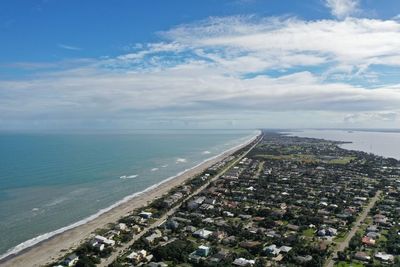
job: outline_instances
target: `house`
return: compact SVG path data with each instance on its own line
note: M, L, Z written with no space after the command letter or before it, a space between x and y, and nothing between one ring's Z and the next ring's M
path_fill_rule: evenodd
M239 243L240 247L248 249L251 249L261 245L261 242L257 241L244 241Z
M239 214L238 217L245 220L250 219L252 216L251 215L243 214Z
M119 230L111 230L109 231L105 234L105 236L106 238L111 240L112 239L117 236L118 237L121 233L121 231Z
M64 265L69 266L73 266L78 262L79 258L79 256L78 256L74 253L69 255L68 255L66 259L63 262Z
M229 257L230 253L228 251L224 250L220 250L219 252L208 259L209 261L214 263L218 263L222 261L227 259Z
M200 246L199 246L197 250L193 252L189 255L189 260L193 262L198 263L201 261L199 260L203 260L208 256L210 252L210 248L206 246L202 245Z
M100 235L96 235L95 238L95 240L99 243L101 243L108 246L113 246L115 245L115 241L111 239L109 239Z
M137 225L133 225L135 226L132 226L132 232L135 234L137 234L141 232L141 227Z
M150 219L152 217L152 213L150 212L143 211L138 215L141 217L145 219Z
M394 256L390 254L387 254L383 252L379 252L375 254L375 258L384 262L393 262L394 260Z
M283 260L283 255L282 254L279 254L271 259L274 260L272 261L279 262Z
M277 247L275 244L273 244L269 246L264 248L263 250L268 254L270 254L274 256L276 256L280 254L280 249L278 248Z
M197 252L197 254L203 257L207 257L208 256L210 252L210 248L206 246L202 245L200 246L199 246L196 252Z
M177 192L175 193L163 201L164 205L167 205L165 206L170 207L181 199L182 199L184 195L183 194L182 192Z
M205 229L200 229L193 233L193 236L204 239L207 239L212 233L213 235L213 232Z
M361 261L368 261L372 258L369 255L364 252L360 252L362 251L355 253L354 258Z
M216 204L216 199L210 198L208 198L204 200L204 202L205 204L214 205Z
M388 219L385 215L381 214L377 214L372 218L374 218L374 222L378 224L386 224Z
M142 250L135 252L137 251L134 251L126 257L126 258L130 260L134 263L136 264L143 261L147 260L147 256L149 256L146 250L142 249Z
M162 262L151 262L146 266L151 267L168 267L168 265L166 263Z
M374 246L376 242L373 238L366 236L365 235L362 239L362 243L369 246Z
M375 225L370 225L367 229L366 228L367 232L378 232L378 227Z
M196 227L192 226L187 226L183 229L187 232L195 233L194 232L198 229Z
M375 232L369 232L365 235L368 237L369 237L373 239L378 239L380 235L379 233Z
M222 243L225 245L234 244L236 241L236 237L232 235L232 236L227 237L222 240Z
M176 230L178 227L179 229L179 223L177 221L173 220L168 220L165 225L167 229Z
M233 265L240 266L251 266L255 264L255 261L253 260L248 260L244 258L239 258L235 259L232 263Z
M127 225L123 223L119 223L116 228L121 231L126 231L128 227L127 226Z
M337 229L330 227L325 229L320 229L317 233L317 235L321 237L326 236L333 236L337 235Z
M145 239L145 242L148 244L152 244L154 243L156 239L158 239L162 237L162 235L161 231L157 229L158 230L153 231L153 232L149 237L148 235Z
M312 260L313 259L311 255L307 255L305 256L297 256L295 257L296 261L300 263L301 264L307 263L308 262Z
M221 240L225 238L226 237L226 233L223 231L215 231L214 233L213 231L212 237L218 240Z
M286 246L282 246L279 248L280 252L287 253L291 250L292 250L292 247Z
M234 217L234 214L228 211L223 211L223 215L229 217Z
M103 251L105 247L105 245L101 243L97 242L96 242L93 244L92 245L95 249L99 251Z
M291 224L287 224L287 228L290 230L295 231L297 231L301 228L299 226Z

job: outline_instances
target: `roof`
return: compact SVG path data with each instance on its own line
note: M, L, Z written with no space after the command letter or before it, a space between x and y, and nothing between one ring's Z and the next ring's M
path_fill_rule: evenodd
M206 238L212 234L214 232L205 229L202 229L198 230L192 234L199 236L200 237Z
M255 264L255 261L253 260L249 260L242 258L237 258L237 260L236 258L232 264L234 265L241 266L246 266L250 264L251 265Z
M282 246L278 249L282 252L286 252L285 253L289 252L292 248L293 247L286 246Z

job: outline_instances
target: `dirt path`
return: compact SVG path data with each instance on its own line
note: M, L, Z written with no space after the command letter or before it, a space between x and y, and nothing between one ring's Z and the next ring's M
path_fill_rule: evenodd
M337 253L340 251L344 251L344 249L348 247L350 241L356 233L360 228L361 224L366 218L368 214L379 198L382 192L382 191L379 190L364 209L361 214L357 219L354 225L346 237L342 242L338 243L331 257L327 259L326 264L323 266L328 267L333 267L335 263L335 259L337 258Z

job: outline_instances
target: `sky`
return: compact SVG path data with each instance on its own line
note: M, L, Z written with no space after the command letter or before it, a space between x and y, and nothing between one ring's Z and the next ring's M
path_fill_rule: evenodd
M149 129L258 128L400 128L400 1L396 0L204 0L200 1L174 0L85 0L2 0L0 4L0 131L59 130Z

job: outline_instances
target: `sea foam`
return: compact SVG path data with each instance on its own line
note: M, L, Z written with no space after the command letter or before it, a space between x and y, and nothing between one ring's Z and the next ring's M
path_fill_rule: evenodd
M178 158L176 161L177 165L179 163L186 163L187 161L187 159L183 158Z
M100 210L96 213L92 215L81 220L64 227L58 229L35 237L23 242L16 246L8 250L7 252L0 256L0 260L12 255L18 254L20 252L41 242L51 238L64 232L70 230L93 220L97 218L103 214L134 198L150 191L157 187L174 179L179 176L200 166L205 163L221 156L240 147L250 143L260 134L259 130L256 135L249 136L247 140L236 146L228 149L219 154L204 160L200 163L190 168L184 170L180 172L173 176L171 176L164 180L149 187L142 191L129 195L125 197L119 201L106 208ZM127 179L128 175L126 178L120 178L123 179ZM134 175L130 175L133 177Z
M120 179L133 179L139 176L140 175L134 174L136 175L127 175L129 176L126 175L120 176Z

